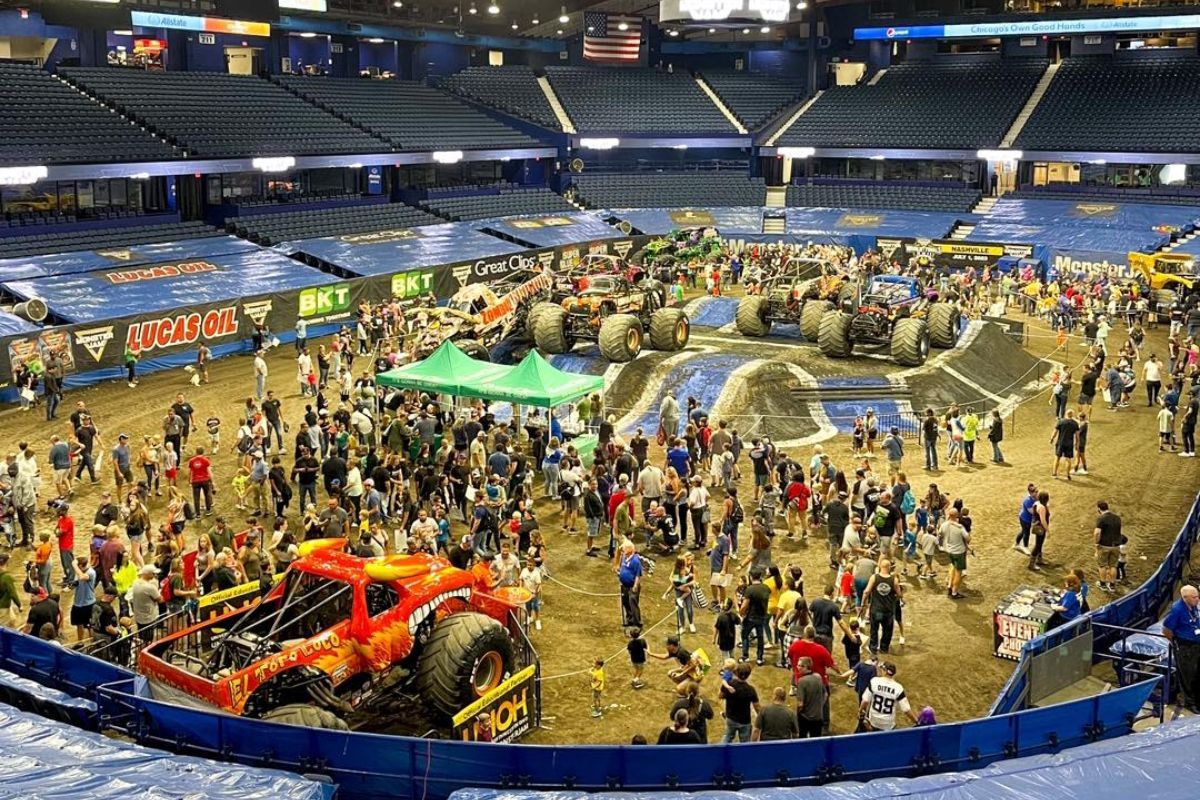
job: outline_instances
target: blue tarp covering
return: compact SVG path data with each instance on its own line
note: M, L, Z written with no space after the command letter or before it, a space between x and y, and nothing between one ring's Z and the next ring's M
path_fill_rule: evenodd
M39 297L46 301L52 313L69 322L86 322L165 310L195 307L210 303L325 284L331 281L328 275L271 251L259 249L253 252L204 259L213 269L154 277L138 271L140 267L114 266L104 271L3 283L5 289L19 298Z
M9 259L0 259L0 283L11 281L103 270L116 267L197 259L208 259L217 256L257 251L263 249L248 241L232 236L221 236L174 242L111 248L100 251L80 251L49 255Z
M1200 238L1197 238L1184 243L1176 247L1172 252L1200 256Z
M979 770L932 775L916 778L884 778L865 783L832 783L825 786L700 792L603 792L590 794L576 791L541 792L517 789L460 789L451 794L451 800L699 800L881 800L885 798L920 798L924 800L993 800L1006 797L1045 800L1127 800L1132 797L1152 797L1156 800L1191 800L1200 784L1200 760L1195 759L1195 738L1200 732L1200 717L1165 724L1147 732L1065 750L1057 754L1027 757L1001 762ZM864 748L870 750L871 736L863 739Z
M626 238L624 234L593 213L576 213L551 215L545 214L479 220L474 223L474 227L481 231L488 228L519 239L538 247L552 247L590 241L614 238ZM560 224L566 220L570 224Z
M967 241L982 242L1027 243L1044 245L1053 250L1086 252L1125 253L1132 251L1150 252L1166 244L1171 239L1169 234L1156 232L1148 228L1139 230L1082 226L1061 226L1056 223L1043 225L1031 224L1012 224L986 221L979 224L967 237Z
M0 311L0 336L4 336L31 332L40 328L24 319L8 312Z
M1026 200L1005 198L999 200L987 216L988 221L1007 224L1042 225L1052 219L1056 227L1112 228L1147 231L1176 229L1186 231L1191 230L1200 220L1200 207L1109 202L1102 200L1091 201L1055 200Z
M74 728L0 704L0 799L73 798L128 800L135 798L228 798L232 800L325 800L332 795L332 787L279 771L246 767L175 755Z
M948 213L870 209L804 208L790 208L786 210L787 220L787 233L795 235L805 235L847 237L851 235L916 237L921 238L945 238L962 215Z
M336 266L354 276L379 275L521 252L527 249L476 230L478 222L460 222L426 226L406 231L316 238L282 243L273 249L286 254L304 253ZM390 237L388 233L402 233L403 237Z
M735 207L680 209L657 208L613 209L599 213L603 216L615 216L626 221L647 235L662 235L679 228L712 225L724 235L735 234L757 234L762 232L763 207ZM693 212L695 219L688 219L689 211Z

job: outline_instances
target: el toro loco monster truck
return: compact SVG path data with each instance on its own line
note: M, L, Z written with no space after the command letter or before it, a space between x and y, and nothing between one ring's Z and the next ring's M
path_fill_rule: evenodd
M549 354L568 353L578 341L597 341L603 358L612 362L629 362L641 352L647 331L651 347L658 350L674 351L684 349L690 337L690 320L682 309L665 307L666 289L660 282L649 279L636 283L630 278L631 268L616 256L587 256L576 268L558 273L552 293L553 302L538 303L530 310L528 325L532 329L535 346Z
M433 711L449 716L497 687L514 668L514 651L506 627L510 612L525 599L520 589L491 590L486 578L454 568L441 558L423 555L363 559L343 552L344 539L307 541L284 577L262 600L153 642L139 653L138 668L161 695L180 703L214 708L234 714L315 727L346 729L341 714L362 708L363 704L392 690L413 689Z
M938 348L953 348L957 342L959 334L959 311L954 304L936 301L925 292L917 279L904 276L883 275L873 277L854 314L838 309L826 311L821 319L817 339L821 353L830 358L847 358L855 345L890 346L891 357L902 366L919 366L925 362L931 345Z
M773 322L798 324L805 339L814 343L817 339L821 320L826 312L834 308L850 308L857 288L849 276L817 258L789 259L778 271L766 276L761 283L761 293L743 297L739 302L735 318L736 327L742 335L756 337L769 335Z

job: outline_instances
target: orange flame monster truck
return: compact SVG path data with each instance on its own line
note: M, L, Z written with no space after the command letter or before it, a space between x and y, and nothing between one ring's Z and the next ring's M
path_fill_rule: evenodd
M454 568L438 556L418 555L365 559L343 552L344 539L308 541L281 581L259 601L155 641L140 651L138 666L160 696L181 704L218 709L234 714L315 727L346 729L342 716L390 690L412 689L435 711L448 717L498 686L514 668L514 649L506 626L511 611L525 600L520 589L491 589L487 576Z

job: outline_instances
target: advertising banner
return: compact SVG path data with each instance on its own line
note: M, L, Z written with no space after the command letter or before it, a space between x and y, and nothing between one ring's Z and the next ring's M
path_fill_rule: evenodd
M960 269L973 266L977 268L993 266L1002 258L1006 256L1025 258L1032 256L1034 249L1032 245L1000 243L966 242L953 240L936 240L919 238L877 237L875 246L886 258L906 263L914 258L927 258L935 268Z
M1129 277L1131 273L1128 262L1128 252L1100 252L1051 249L1050 254L1050 269L1060 275L1071 275L1079 273L1092 276Z
M514 741L531 729L536 718L537 695L535 686L537 666L531 665L516 673L486 695L454 715L451 739L462 741L476 741L479 733L478 717L483 714L490 716L491 741L496 743Z

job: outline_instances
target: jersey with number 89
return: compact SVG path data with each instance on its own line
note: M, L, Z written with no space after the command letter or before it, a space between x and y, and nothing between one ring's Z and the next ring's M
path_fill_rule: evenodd
M893 730L896 726L896 712L910 713L910 706L903 687L896 680L886 677L878 676L871 679L867 688L863 694L862 699L868 702L868 721L874 730Z

